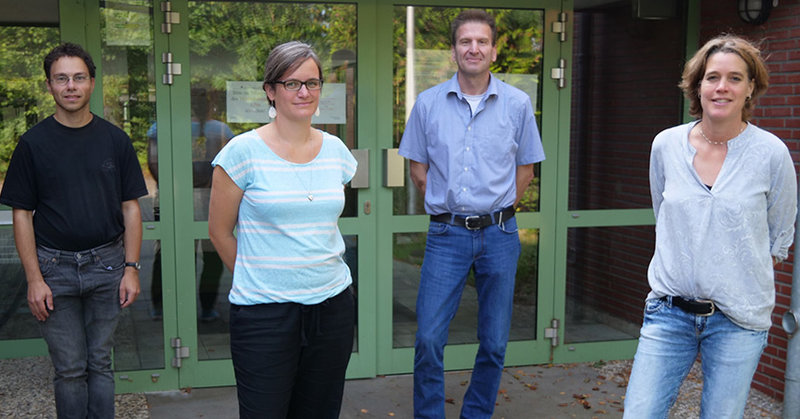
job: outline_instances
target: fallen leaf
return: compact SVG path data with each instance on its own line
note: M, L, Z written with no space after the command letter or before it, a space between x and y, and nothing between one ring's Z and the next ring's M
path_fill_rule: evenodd
M360 412L365 414L369 412L368 411L367 409L361 409Z
M453 404L454 406L455 402L453 398L447 398L446 397L445 402L449 404Z
M396 415L392 412L390 412L389 411L388 416L392 417Z

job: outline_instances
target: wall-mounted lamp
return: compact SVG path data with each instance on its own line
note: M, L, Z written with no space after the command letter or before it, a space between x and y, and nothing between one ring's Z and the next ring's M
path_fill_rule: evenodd
M778 0L739 0L738 7L739 16L744 22L756 25L764 23L768 19L771 9L778 6Z

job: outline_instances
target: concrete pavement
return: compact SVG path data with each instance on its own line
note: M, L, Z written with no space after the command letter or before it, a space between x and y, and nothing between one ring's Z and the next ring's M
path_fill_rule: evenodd
M622 402L626 384L624 374L601 375L602 371L587 364L566 364L562 365L544 365L507 368L503 375L496 405L494 418L622 418ZM346 381L340 419L371 418L413 418L412 393L412 375L397 375ZM195 418L236 419L238 415L235 387L218 387L166 392L146 393L152 419ZM446 413L448 418L457 418L460 411L462 399L470 380L470 371L445 373Z

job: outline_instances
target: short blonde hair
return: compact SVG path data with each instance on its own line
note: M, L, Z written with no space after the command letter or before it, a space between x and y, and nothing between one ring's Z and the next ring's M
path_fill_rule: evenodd
M723 34L711 39L703 45L685 65L681 81L679 85L687 99L690 101L689 114L696 118L702 118L703 112L699 96L700 84L704 76L708 60L714 53L733 53L739 56L746 63L748 80L754 83L752 95L746 100L742 113L742 121L748 121L754 108L754 100L766 91L768 84L768 70L758 47L746 39L732 35Z

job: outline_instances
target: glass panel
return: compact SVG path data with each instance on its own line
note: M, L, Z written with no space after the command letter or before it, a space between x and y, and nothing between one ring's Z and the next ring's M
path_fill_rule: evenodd
M681 94L676 84L680 81L684 58L685 23L669 20L639 20L632 17L630 4L618 4L576 12L574 22L572 73L572 105L570 139L569 210L649 208L651 204L648 180L648 168L650 145L655 135L662 130L681 122Z
M352 4L326 4L219 2L189 2L189 28L193 119L191 130L193 137L198 138L204 133L206 143L213 147L201 147L196 140L193 148L194 188L204 188L210 178L208 162L231 136L270 122L267 113L269 106L262 88L264 63L268 54L275 45L292 40L302 40L312 45L323 64L324 84L320 106L321 115L313 119L314 126L340 137L349 148L357 148L355 103L356 91L356 6ZM195 195L195 220L207 221L207 197ZM356 216L356 191L347 187L344 216ZM207 106L197 106L201 100L208 100ZM212 129L200 129L201 125Z
M16 250L13 232L12 228L1 228L0 233L0 340L36 338L40 337L38 321L34 318L27 304L27 282Z
M521 255L517 267L511 328L509 340L513 341L524 340L536 340L536 323L538 288L539 250L539 231L535 229L520 229L519 233L521 244Z
M42 69L43 60L48 51L59 42L59 29L52 27L0 26L0 67L0 189L11 157L21 135L54 112L54 102L44 83L45 76ZM0 224L7 226L0 229L0 340L36 338L40 337L38 325L27 306L27 282L16 250L11 222L11 211L2 211Z
M571 228L568 232L568 246L566 302L565 343L638 339L641 324L644 301L649 289L647 278L647 269L654 251L655 235L654 226L634 226L628 227L593 228Z
M393 242L393 347L413 347L416 333L416 301L419 284L421 267L425 251L426 233L396 233ZM538 230L520 230L520 237L522 244L522 253L517 271L510 340L531 340L536 338L536 314L538 283ZM474 286L474 280L470 274L463 292L458 310L449 327L448 345L456 344L477 343L477 293Z
M151 2L142 0L122 0L102 3L105 7L101 7L101 21L104 118L123 129L130 136L143 168L149 194L139 199L142 210L142 221L158 220L158 158L155 121L156 117L154 64L153 53Z
M454 8L396 6L394 14L394 80L395 92L393 144L398 147L404 131L406 120L412 109L417 95L424 90L451 78L458 68L451 59L450 22L462 10ZM498 33L503 34L497 40L498 58L490 69L497 78L523 90L529 94L538 123L541 127L542 54L543 10L487 9L496 19ZM410 179L407 161L405 187L393 189L394 215L424 214L424 201ZM538 163L535 168L536 176L527 190L519 206L521 211L538 211L539 199L540 170ZM413 30L413 45L409 46L406 34Z
M356 312L354 340L353 347L353 352L358 352L358 295L359 297L358 288L358 235L343 235L345 246L345 252L343 257L350 270L353 282L352 287L354 292Z
M196 279L198 298L197 328L198 332L198 359L201 360L230 358L229 319L229 305L227 301L227 294L231 287L232 277L230 271L225 268L210 240L195 240L196 271Z
M419 284L421 267L425 251L426 233L395 233L393 239L393 286L392 295L393 347L414 347L416 328L416 301ZM452 331L456 323L455 318L451 329Z
M114 360L115 371L125 371L147 369L161 369L165 367L162 297L161 262L160 241L144 240L142 244L140 262L142 266L139 275L140 279L141 293L133 305L121 312L118 325L115 333Z

